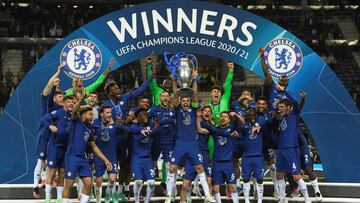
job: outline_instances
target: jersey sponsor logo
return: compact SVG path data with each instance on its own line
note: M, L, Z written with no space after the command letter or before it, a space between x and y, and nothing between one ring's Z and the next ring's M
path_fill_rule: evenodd
M102 55L97 45L93 42L87 39L82 38L78 38L72 40L65 45L61 52L60 59L61 63L65 65L64 71L68 76L72 78L76 77L80 77L83 81L91 78L97 74L101 67L102 61Z
M291 77L295 75L300 69L302 65L303 59L303 55L301 50L299 46L293 41L285 38L275 39L271 41L266 45L264 49L265 63L268 65L270 74L274 77L278 77L283 76Z

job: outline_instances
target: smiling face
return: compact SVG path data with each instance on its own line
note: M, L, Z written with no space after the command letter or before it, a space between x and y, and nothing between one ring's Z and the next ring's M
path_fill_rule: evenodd
M267 102L266 100L259 99L256 104L256 112L261 113L261 114L265 113L268 107Z
M289 81L288 77L284 76L281 76L279 79L278 85L279 83L279 85L284 87L284 89L286 89L289 83Z
M121 93L120 88L115 84L114 84L108 88L108 94L111 96L109 97L115 98L120 97Z
M181 100L181 104L182 108L186 111L190 108L190 97L183 97Z
M94 117L93 112L90 110L89 110L85 112L81 115L81 119L82 119L84 123L91 123Z
M62 93L60 92L56 93L55 92L54 98L53 98L56 104L61 105L63 105L63 99L64 97Z
M66 111L71 112L74 106L75 100L70 98L65 98L63 102L64 107Z
M169 93L167 92L163 92L161 93L160 94L160 98L161 106L164 107L168 107L170 99Z
M220 124L223 128L225 126L229 123L230 119L229 114L226 112L222 112L220 115Z
M144 111L140 111L137 115L137 119L139 122L139 123L143 124L147 124L148 122L148 118L147 113L144 109Z
M112 120L112 110L109 106L108 108L104 108L102 113L101 111L100 114L100 115L103 121L103 122L108 123Z
M143 109L147 109L145 110L149 109L150 105L150 100L147 98L141 98L138 103L138 106Z
M277 112L281 117L288 116L286 115L290 114L291 110L292 110L292 106L291 102L287 99L284 99L280 100L277 104Z
M95 93L91 93L88 98L89 99L89 103L88 104L92 106L95 106L98 102L98 97Z
M206 121L209 121L212 117L212 112L210 107L204 107L202 111L202 119Z
M212 101L216 104L218 104L220 100L222 92L221 94L221 90L215 88L213 89L212 89L210 94L212 98Z
M251 97L251 94L249 90L243 90L240 96L240 98L244 98L242 97L247 98Z
M246 117L249 122L253 124L256 123L256 118L257 116L255 110L251 109L249 109L246 114Z

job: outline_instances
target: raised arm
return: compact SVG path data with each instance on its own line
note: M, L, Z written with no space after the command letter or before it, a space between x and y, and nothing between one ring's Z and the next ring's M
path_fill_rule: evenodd
M143 83L140 87L133 91L127 93L123 95L123 97L127 97L129 99L136 97L140 95L149 87L150 83L153 79L152 75L151 77L150 77L145 81Z
M305 91L301 91L299 95L300 95L301 98L299 106L300 111L302 111L303 108L305 104L306 98L306 92Z
M125 125L121 125L120 128L125 131L132 134L139 134L141 133L141 129L139 128L137 128L133 125L129 126Z
M226 105L229 105L229 103L231 95L232 84L233 78L234 64L233 62L229 62L227 63L228 69L228 73L227 77L225 81L224 88L224 93L221 99L225 101Z
M177 107L179 105L180 101L180 99L178 95L177 94L177 85L176 81L172 75L170 75L173 86L172 85L173 93L173 107Z
M50 78L42 92L43 97L44 96L48 96L50 93L51 89L53 86L55 80L60 74L64 66L63 64L60 64L57 69L56 73Z
M83 94L79 99L77 102L74 106L71 113L71 118L74 119L78 118L78 112L81 104L88 95L89 94Z
M295 112L300 113L301 111L299 104L296 99L291 95L293 94L291 94L286 90L284 90L284 92L287 97L293 104L293 110L294 108Z
M87 93L91 93L95 91L105 80L111 70L113 66L114 60L115 59L111 58L107 69L104 71L102 75L100 75L98 79L93 83L85 88L85 90Z
M240 115L235 112L230 112L229 115L233 118L241 125L243 125L245 122L244 118Z
M159 105L160 103L160 101L159 94L164 91L163 90L157 83L157 81L154 75L154 79L151 81L150 86L150 90L152 94L153 98L153 101L154 105ZM146 68L147 66L146 72L147 78L149 78L153 75L151 63L152 63L152 59L151 57L147 57L147 63Z
M261 59L261 63L262 69L266 79L267 84L270 85L273 83L273 80L271 75L268 69L268 67L265 62L264 51L264 49L263 48L259 48L259 54Z
M193 89L193 103L196 103L197 105L198 101L198 87L197 82L195 79L193 82L193 87L192 85ZM194 79L198 76L198 72L196 71L194 71L192 75L193 79Z

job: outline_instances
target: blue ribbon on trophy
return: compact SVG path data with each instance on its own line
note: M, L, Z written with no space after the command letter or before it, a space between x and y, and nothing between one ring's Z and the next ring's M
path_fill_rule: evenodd
M187 54L184 52L180 52L175 55L173 55L169 52L165 52L164 55L164 59L167 65L167 69L169 70L176 81L180 88L177 92L178 95L182 97L188 96L192 96L193 92L192 88L191 90L191 85L193 80L199 81L200 77L192 78L192 75L193 71L197 71L198 65L198 64L197 60L195 56L191 54Z

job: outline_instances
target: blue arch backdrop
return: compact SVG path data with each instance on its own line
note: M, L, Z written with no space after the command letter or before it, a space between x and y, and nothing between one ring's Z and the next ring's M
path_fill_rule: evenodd
M146 57L149 53L162 54L166 51L176 53L180 51L217 57L232 61L263 77L257 50L275 39L287 38L293 41L300 47L302 55L301 68L291 77L289 90L295 93L306 90L308 97L302 116L313 136L320 152L327 181L346 182L360 182L360 160L356 156L360 151L360 139L359 135L360 125L360 118L359 113L347 91L332 70L321 59L316 53L289 32L267 20L246 11L218 4L192 1L164 1L139 5L134 7L120 10L97 19L75 31L51 49L27 74L13 94L0 120L1 137L0 152L0 183L31 183L36 156L37 125L40 117L40 93L49 77L55 72L60 60L60 55L66 44L74 39L81 38L88 39L97 45L102 55L102 63L99 67L100 71L93 75L98 75L106 69L110 57L115 57L114 67L120 67L135 60ZM71 80L67 75L62 73L60 77L62 90L70 88ZM85 85L94 81L98 76L86 80Z

